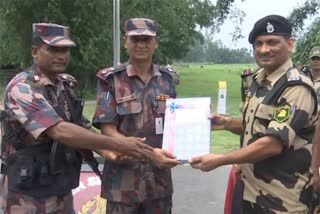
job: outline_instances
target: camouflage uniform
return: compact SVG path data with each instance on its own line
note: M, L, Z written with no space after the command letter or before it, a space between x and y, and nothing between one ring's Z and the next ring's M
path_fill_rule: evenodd
M317 114L316 97L312 90L313 84L311 80L293 67L291 59L290 59L266 78L263 68L259 70L253 76L253 81L248 95L247 93L244 109L243 121L244 129L242 145L245 147L263 136L274 136L282 142L284 150L282 154L255 163L241 164L242 178L244 185L244 200L253 206L257 205L264 210L260 213L278 213L282 212L291 213L307 213L308 209L307 205L311 199L311 173L309 169L311 162L311 150L315 124L317 120ZM277 90L285 85L284 91Z
M96 112L93 121L93 125L99 128L100 124L107 123L113 124L117 127L119 132L127 136L146 137L146 143L155 148L162 148L162 134L156 134L155 125L155 119L160 117L164 119L165 105L165 100L157 98L162 95L167 95L170 97L176 97L174 77L177 77L171 68L161 68L155 64L152 65L152 77L149 82L145 85L138 76L132 65L128 63L115 68L109 68L99 71L97 75L98 79L97 89L98 93ZM123 164L106 161L104 166L103 179L102 196L108 199L108 209L117 209L121 213L121 208L110 208L113 202L120 202L129 206L133 203L137 204L145 201L165 198L165 204L170 204L171 211L171 198L173 191L170 169L161 169L157 167L151 162L138 160ZM162 213L160 212L150 212L153 213Z
M320 110L320 79L316 79L318 80L314 80L314 88L317 96L318 104L318 110Z
M249 92L249 89L251 85L252 81L252 77L251 76L258 70L250 69L245 69L241 74L241 80L242 78L241 85L241 95L240 112L242 112L242 114L244 110L244 106L245 100Z
M9 83L5 90L4 109L6 116L2 125L8 127L15 132L15 136L14 143L8 142L2 138L1 157L9 161L14 156L17 161L25 149L30 149L31 152L36 146L47 144L50 140L47 136L43 134L47 129L64 120L58 114L54 108L59 105L63 110L68 120L71 114L68 107L65 94L66 88L65 83L69 84L71 90L76 84L75 79L67 74L60 74L54 83L44 75L34 65L29 68L16 75ZM11 186L17 186L7 178L10 167L8 163L2 171L0 190L0 209L6 213L42 213L52 213L67 214L74 213L73 202L73 197L70 188L68 191L50 195L46 197L36 196L27 194L12 189ZM66 39L63 35L67 34L66 27L53 24L42 23L34 25L34 34L39 32L41 36L47 33L51 36L47 41L58 46L72 46L75 44L70 40ZM83 117L81 121L84 127L90 127L89 121ZM62 33L58 39L53 35L58 32ZM39 166L39 162L35 161L30 165L35 165ZM40 155L50 156L50 153ZM36 183L34 184L39 186L42 184ZM2 132L3 136L7 134ZM33 170L32 174L36 173Z
M224 211L225 213L238 214L242 214L242 209L241 211L242 206L243 194L243 183L240 178L239 180L238 173L238 167L237 165L233 165L231 169L229 177L227 190L225 200L225 204ZM246 99L246 97L249 93L249 89L252 82L252 75L258 70L250 69L246 69L242 71L241 76L242 81L241 82L241 96L240 111L242 114L244 110L244 106ZM241 143L242 141L242 135L240 141Z

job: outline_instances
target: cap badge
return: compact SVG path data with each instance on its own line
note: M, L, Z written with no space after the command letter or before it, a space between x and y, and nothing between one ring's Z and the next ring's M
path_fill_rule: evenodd
M266 31L267 29L267 33L273 33L274 31L275 30L273 25L268 22L267 24Z

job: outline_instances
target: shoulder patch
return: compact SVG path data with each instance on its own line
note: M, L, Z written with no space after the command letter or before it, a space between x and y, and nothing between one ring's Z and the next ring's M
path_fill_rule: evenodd
M280 123L287 121L291 113L291 110L289 106L281 106L283 107L279 107L275 109L274 116L274 120L275 120Z
M65 81L68 82L69 86L73 88L77 86L78 84L77 80L72 76L70 74L62 73L64 74L59 74L59 77L60 79Z
M126 69L126 65L124 64L122 64L116 67L111 67L105 68L99 71L98 72L96 76L101 79L107 79L108 76L114 73L125 70Z
M179 84L180 82L180 78L179 74L173 67L169 66L164 66L166 67L160 67L159 70L163 72L168 73L171 77L172 75L173 80L175 84Z

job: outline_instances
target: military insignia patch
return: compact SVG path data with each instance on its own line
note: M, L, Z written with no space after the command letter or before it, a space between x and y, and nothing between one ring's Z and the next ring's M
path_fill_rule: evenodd
M267 33L273 33L275 30L273 25L268 22L267 24L266 31L267 29Z
M275 120L280 123L287 121L291 113L291 108L288 106L284 106L286 107L279 107L275 109L274 116L274 120Z

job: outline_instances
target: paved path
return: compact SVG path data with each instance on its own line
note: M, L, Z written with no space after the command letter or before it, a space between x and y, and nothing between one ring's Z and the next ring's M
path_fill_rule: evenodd
M227 166L221 167L213 171L209 172L203 172L199 170L196 170L187 165L182 166L178 166L172 169L172 175L174 188L173 201L173 214L224 214L224 204L225 196L229 174L231 167ZM85 163L82 167L83 171L91 170ZM103 166L101 163L98 168L102 171Z
M231 167L229 166L221 167L213 171L209 172L202 172L202 171L193 169L189 166L180 166L173 168L172 172L174 185L173 206L173 214L223 214L225 194L230 171Z

